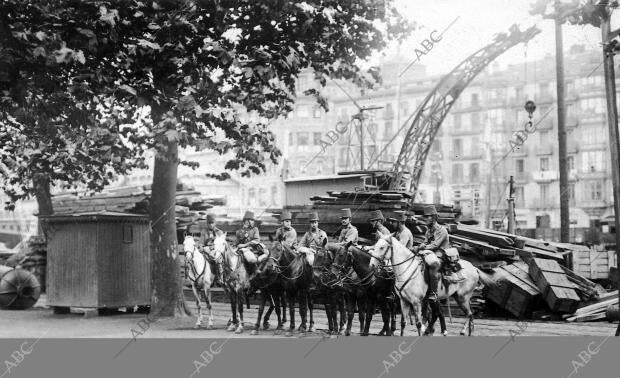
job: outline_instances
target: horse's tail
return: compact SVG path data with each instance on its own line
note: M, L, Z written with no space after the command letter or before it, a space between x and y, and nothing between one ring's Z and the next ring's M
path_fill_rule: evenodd
M476 268L477 273L478 271L479 278L479 282L480 282L485 286L492 286L497 284L497 279L490 274L484 272L478 268Z

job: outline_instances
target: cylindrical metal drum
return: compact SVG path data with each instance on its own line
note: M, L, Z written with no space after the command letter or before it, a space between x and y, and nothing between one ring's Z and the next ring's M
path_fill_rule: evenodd
M610 322L620 320L620 307L617 305L609 305L606 311L606 317Z
M27 309L33 306L39 298L41 291L40 285L34 274L22 269L15 269L4 266L0 266L0 308L7 309Z

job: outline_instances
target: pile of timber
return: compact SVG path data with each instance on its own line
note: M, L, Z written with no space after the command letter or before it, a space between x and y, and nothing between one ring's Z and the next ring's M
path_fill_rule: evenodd
M586 321L603 319L606 307L601 309L607 303L597 306L601 299L610 296L604 288L572 270L573 257L575 253L584 251L587 247L573 244L550 242L497 231L477 228L457 223L455 227L449 228L451 245L458 248L462 257L470 261L480 269L491 271L496 283L485 289L485 298L516 317L525 318L571 319L571 321ZM582 308L587 305L594 306Z
M56 195L52 199L55 214L74 214L78 213L104 211L123 212L135 214L148 214L151 191L150 185L132 187L107 189L103 192L91 195L76 193L71 193ZM206 210L216 206L226 205L222 198L206 198L199 192L180 183L177 187L175 213L177 221L177 229L184 229L198 220L206 218Z
M594 301L581 306L572 314L563 316L568 322L584 322L589 321L602 320L606 318L606 311L609 305L618 305L618 289L600 296L597 300Z
M407 226L412 232L417 240L421 242L426 231L426 227L420 219L424 208L427 204L412 203L412 197L409 192L401 191L329 191L325 196L311 196L312 205L286 208L292 215L292 225L299 231L308 228L308 212L317 212L320 220L321 227L329 236L337 237L340 227L340 210L346 208L351 209L352 215L351 223L358 228L359 234L363 239L371 238L370 215L373 210L381 210L385 218L394 218L398 212L404 212L408 217ZM435 204L439 217L439 223L454 226L457 222L460 215L460 210L452 206ZM280 210L272 210L274 218L279 219ZM387 221L385 226L393 232L393 226Z

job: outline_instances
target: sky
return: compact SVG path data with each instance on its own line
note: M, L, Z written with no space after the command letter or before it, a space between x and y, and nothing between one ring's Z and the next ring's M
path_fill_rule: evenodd
M426 65L428 74L447 73L469 55L488 44L496 33L507 32L510 26L516 23L521 26L521 30L535 24L543 31L526 45L521 44L506 52L496 60L503 68L511 63L530 62L555 52L554 21L528 15L532 0L395 0L396 6L406 18L421 26L401 47L401 55L411 52L411 60L415 59L413 52L430 34L434 29L440 32L455 20L454 24L446 30L441 41L436 44L429 53L420 59L420 64ZM564 48L565 54L572 44L584 44L587 49L601 49L600 29L589 26L581 26L563 25ZM620 9L612 15L612 31L620 26ZM397 47L393 46L388 54L395 54Z

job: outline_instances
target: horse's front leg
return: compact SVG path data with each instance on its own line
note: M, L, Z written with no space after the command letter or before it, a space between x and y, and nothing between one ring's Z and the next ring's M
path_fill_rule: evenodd
M261 290L261 297L262 299L259 306L258 312L257 319L254 330L251 331L251 335L257 335L259 332L261 319L264 311L265 303L267 301L268 297L268 292Z
M308 301L309 297L308 292L302 289L298 292L299 304L299 310L301 321L299 329L300 333L306 333L307 329L307 321Z
M352 294L347 300L347 327L345 332L345 336L350 336L351 332L352 325L354 317L356 303L357 299Z
M275 296L274 301L274 306L278 321L276 329L277 331L281 331L283 328L284 323L283 323L281 310L282 292L275 292L274 295Z
M408 303L404 300L402 298L398 298L400 299L401 313L401 324L400 337L404 336L404 331L406 324L405 315L407 312L407 315L411 316L410 313L410 307Z
M244 328L244 317L243 313L245 301L245 294L243 289L237 291L237 300L239 315L239 323L235 330L235 333L239 334L243 332Z
M234 331L238 322L237 315L237 293L233 290L231 288L230 292L230 296L229 294L231 308L232 316L232 320L228 326L226 331Z
M287 290L287 298L289 314L289 329L286 334L286 336L293 336L293 335L295 328L295 291L293 290Z
M214 326L213 314L212 305L212 301L210 287L210 282L209 284L205 283L205 290L204 290L206 301L206 307L209 313L208 316L208 328L213 330Z
M418 336L422 336L422 307L420 302L419 301L415 303L414 302L413 306L415 322L418 334Z
M195 324L194 328L200 328L202 325L203 314L202 309L202 304L200 296L200 291L196 288L196 284L192 281L192 290L196 299L196 302L198 310L197 320Z
M309 323L308 332L314 332L313 307L314 301L312 294L308 292L307 298L309 315Z
M383 298L383 301L379 301L380 305L380 309L383 323L383 327L381 331L379 332L379 336L390 336L393 334L392 333L390 329L390 322L391 316L390 307L391 305L385 301L385 298Z
M342 293L338 296L337 301L337 303L340 314L339 333L340 334L341 334L343 330L347 320L346 307L347 303L347 299L346 294ZM335 307L334 309L334 313L336 311ZM335 313L335 318L337 321L336 315ZM350 332L350 328L349 326L349 330Z
M366 305L366 309L365 314L366 314L363 332L361 336L367 336L369 335L369 331L372 319L376 306L374 298L373 299L369 299Z

